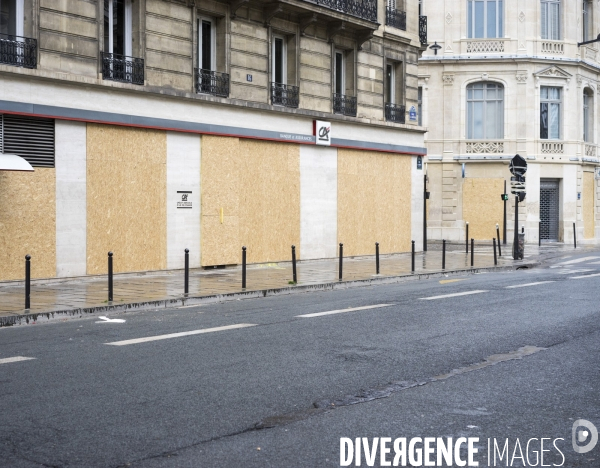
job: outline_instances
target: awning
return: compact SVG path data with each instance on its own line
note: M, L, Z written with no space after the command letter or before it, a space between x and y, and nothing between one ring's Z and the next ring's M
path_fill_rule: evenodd
M32 167L26 160L19 156L12 154L0 154L0 171L35 171Z

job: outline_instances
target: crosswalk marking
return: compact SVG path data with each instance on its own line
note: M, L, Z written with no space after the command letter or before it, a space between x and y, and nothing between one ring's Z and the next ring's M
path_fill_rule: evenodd
M551 283L556 282L554 281L540 281L542 282L538 282L523 284L521 284L509 286L505 287L508 289L525 287L539 285Z
M558 263L558 265L569 265L577 263L587 262L587 261L600 259L600 257L596 256L588 256L590 257L585 257L567 261Z
M475 291L470 291L458 293L449 294L445 295L434 296L430 297L420 298L422 300L433 300L447 298L476 294L488 292L487 290L473 290Z
M600 276L600 273L595 273L597 274L593 274L577 276L569 277L571 279L580 279L587 278L596 277Z
M393 305L394 304L377 304L375 305L358 307L345 309L334 310L323 312L307 314L299 315L295 317L309 318L321 316L337 314L355 311L372 309L386 307Z
M115 346L122 346L141 343L168 339L200 334L229 330L250 327L256 326L256 324L252 324L240 323L242 324L237 324L211 328L195 330L184 332L153 336L107 343L104 344Z
M35 360L37 358L18 356L13 357L0 359L0 364L12 363L15 362L31 360Z

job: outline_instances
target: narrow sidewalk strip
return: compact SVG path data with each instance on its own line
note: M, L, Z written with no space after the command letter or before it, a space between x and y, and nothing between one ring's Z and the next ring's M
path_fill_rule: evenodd
M470 291L458 293L428 297L424 298L419 298L422 300L432 300L462 296L477 294L481 293L490 292L487 290L473 290L475 291Z
M514 285L510 286L507 286L506 289L518 288L525 287L533 286L551 283L556 282L554 281L540 281L542 282L538 282L523 284Z
M18 356L13 357L0 359L0 364L4 364L16 362L31 360L35 360L37 358Z
M354 308L342 309L316 313L306 314L295 316L298 317L307 318L323 316L343 313L361 310L364 310L387 307L395 304L377 304L375 305L358 307Z
M256 326L258 324L248 324L243 323L239 324L196 330L169 334L152 336L148 337L106 343L104 344L115 346L124 346L134 344L168 339L194 335L228 330L244 328Z

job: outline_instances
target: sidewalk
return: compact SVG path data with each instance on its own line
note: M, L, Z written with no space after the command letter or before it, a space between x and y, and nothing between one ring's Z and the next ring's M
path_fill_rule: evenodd
M470 266L471 254L466 254L463 248L454 244L446 254L446 269L442 271L442 259L441 244L431 242L428 252L420 252L415 255L415 274L411 273L411 253L380 255L380 275L375 275L375 256L344 258L342 283L338 281L338 259L300 261L297 265L298 285L289 284L292 279L292 262L249 265L247 269L247 289L241 289L241 266L223 269L190 269L189 294L185 298L183 288L183 270L116 274L114 278L114 300L110 304L107 300L107 276L100 276L39 280L31 280L31 310L24 310L24 281L0 282L0 326L34 322L39 320L94 313L195 304L245 297L258 297L276 294L286 294L314 289L330 289L379 282L393 283L435 274L479 271L498 268L509 269L527 266L531 267L547 258L577 253L597 246L582 246L576 249L562 244L526 245L524 261L514 261L510 255L511 245L503 246L503 256L498 258L498 266L494 267L492 245L475 245L474 268Z

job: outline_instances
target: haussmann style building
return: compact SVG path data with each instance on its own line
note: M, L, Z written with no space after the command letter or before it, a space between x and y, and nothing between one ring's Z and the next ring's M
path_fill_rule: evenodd
M424 174L417 160L425 154L423 128L419 124L417 62L426 42L426 18L419 16L418 3L374 0L280 0L265 2L257 0L0 0L0 280L23 279L25 254L32 255L32 277L65 277L106 273L107 251L114 251L115 272L182 268L185 248L189 248L191 267L240 264L242 245L247 246L249 263L290 260L290 246L295 243L299 259L336 257L338 243L343 242L346 255L373 254L375 241L380 242L382 252L408 251L412 238L420 242Z
M600 3L593 1L569 0L454 0L447 1L421 0L422 13L427 16L429 47L419 62L419 97L423 108L422 123L429 128L426 138L430 199L428 203L429 237L435 239L461 240L465 238L465 225L469 223L469 236L491 242L497 222L503 228L504 203L501 198L506 181L509 193L507 230L509 243L514 235L514 196L510 194L509 160L518 153L527 161L526 198L519 206L519 228L525 227L526 242L537 243L541 232L542 241L573 242L573 223L575 223L578 241L594 243L600 238L599 190L596 172L598 165L598 85L600 78L600 42L582 43L595 39L600 32Z

